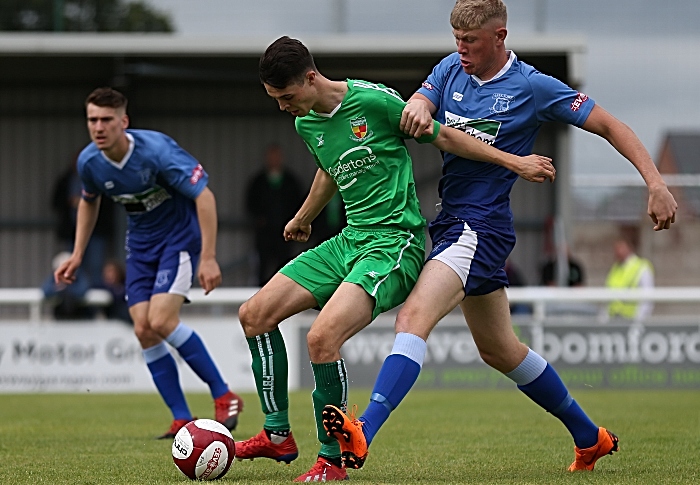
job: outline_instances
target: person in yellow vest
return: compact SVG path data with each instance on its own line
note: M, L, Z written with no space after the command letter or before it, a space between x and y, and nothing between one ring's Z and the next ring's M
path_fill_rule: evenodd
M629 240L620 237L614 244L615 262L612 266L607 276L606 285L609 288L654 288L654 278L653 267L650 261L637 255L633 246ZM614 317L619 317L637 320L643 319L650 315L653 309L653 302L615 301L609 305L609 316Z

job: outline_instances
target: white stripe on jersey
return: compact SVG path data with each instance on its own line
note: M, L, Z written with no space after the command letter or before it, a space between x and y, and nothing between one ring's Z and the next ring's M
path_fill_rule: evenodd
M391 88L383 87L373 83L367 83L363 81L355 81L353 86L357 87L377 90L388 94L402 101L403 100L400 94L395 90Z

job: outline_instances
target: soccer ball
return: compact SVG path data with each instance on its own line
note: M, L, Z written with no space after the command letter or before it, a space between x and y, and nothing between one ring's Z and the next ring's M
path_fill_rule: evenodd
M232 436L227 428L217 421L206 419L199 419L190 422L178 431L173 441L172 450L173 461L178 469L187 477L194 480L214 480L224 476L235 459L235 444Z

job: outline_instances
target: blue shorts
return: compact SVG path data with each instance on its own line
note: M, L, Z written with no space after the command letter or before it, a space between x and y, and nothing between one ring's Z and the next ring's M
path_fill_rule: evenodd
M505 262L515 245L516 239L513 226L495 227L480 223L470 223L441 212L435 220L428 225L433 247L427 259L440 261L452 268L461 280L467 296L478 296L490 293L509 284L504 268Z
M152 295L160 293L166 293L182 295L186 299L191 288L201 249L200 233L196 233L174 233L159 241L148 243L144 241L137 242L127 234L126 247L127 254L126 265L126 297L129 307L144 301L149 301Z

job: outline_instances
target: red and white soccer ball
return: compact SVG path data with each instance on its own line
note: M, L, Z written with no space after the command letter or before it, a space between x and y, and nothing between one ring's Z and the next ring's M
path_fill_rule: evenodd
M198 419L189 423L179 430L174 439L172 447L172 454L175 465L187 477L194 480L213 480L223 477L227 472L235 459L235 444L233 438L228 429L219 422L208 419Z

